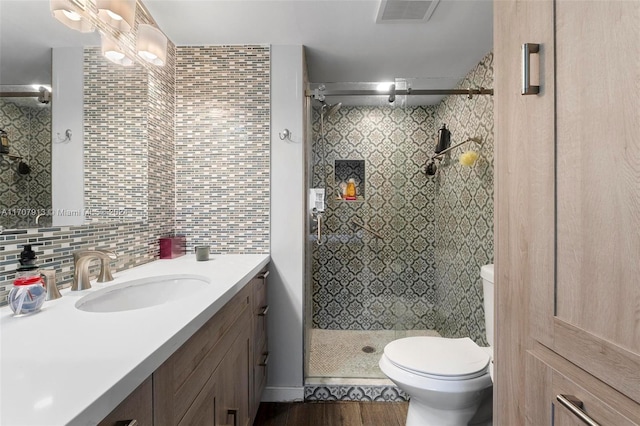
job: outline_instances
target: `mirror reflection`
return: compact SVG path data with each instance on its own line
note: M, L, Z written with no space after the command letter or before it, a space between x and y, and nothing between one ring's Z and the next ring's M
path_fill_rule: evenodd
M39 92L28 86L0 87L0 137L2 142L0 152L0 226L7 228L23 228L32 227L36 215L48 212L51 208L51 108L49 103L39 101Z
M140 65L125 67L108 62L101 54L99 33L83 34L63 26L51 16L48 1L36 0L28 2L3 0L0 5L0 85L27 86L32 90L31 84L52 85L51 104L38 107L36 98L31 100L31 110L24 105L26 97L15 103L12 98L0 97L0 128L6 129L6 138L11 146L9 154L0 154L0 230L93 223L143 221L147 220L147 136L146 125L148 98L146 69ZM67 61L70 51L77 58ZM61 52L60 60L56 61L56 52Z

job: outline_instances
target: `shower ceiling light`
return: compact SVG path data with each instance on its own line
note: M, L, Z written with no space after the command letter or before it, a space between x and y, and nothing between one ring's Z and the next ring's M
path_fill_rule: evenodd
M377 84L376 89L379 92L389 92L389 91L394 83L392 82L382 82Z
M146 61L155 65L161 66L165 64L167 52L167 38L159 29L151 25L145 24L139 24L138 29L136 43L136 50L139 56Z
M54 17L68 27L84 33L94 31L94 24L84 15L87 7L86 0L50 0L50 9Z
M129 66L133 65L134 61L127 55L116 41L104 34L101 34L101 40L102 54L110 61L120 65Z
M98 10L98 18L113 28L122 32L126 33L130 32L134 24L137 0L96 0L96 6Z

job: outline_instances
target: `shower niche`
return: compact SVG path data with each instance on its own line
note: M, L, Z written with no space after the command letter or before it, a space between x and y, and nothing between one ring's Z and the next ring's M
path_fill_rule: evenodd
M334 169L334 178L337 189L336 199L348 202L359 201L363 201L365 197L365 164L364 160L335 160Z

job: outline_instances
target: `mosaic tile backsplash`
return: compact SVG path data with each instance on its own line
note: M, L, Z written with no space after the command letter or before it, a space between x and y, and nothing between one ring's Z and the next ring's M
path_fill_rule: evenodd
M31 214L31 210L40 211L48 211L51 207L51 106L42 104L31 105L37 101L31 99L27 102L22 98L14 98L15 102L8 98L0 98L0 128L7 132L10 145L10 154L20 156L22 160L12 160L8 156L0 154L0 227L9 228L19 228L33 225L37 213ZM20 161L24 162L30 169L29 174L22 174L17 171ZM26 214L20 210L29 210Z
M147 167L148 147L147 123L149 114L148 105L148 92L149 82L147 70L140 64L124 67L113 63L102 56L100 48L85 48L84 55L84 194L84 208L93 214L86 220L91 223L103 223L107 221L143 221L147 219L148 172Z
M176 101L176 233L186 235L189 249L200 244L210 245L213 253L268 253L269 247L270 62L270 50L268 46L182 46L177 48Z
M481 281L479 275L480 266L493 259L493 102L490 96L477 96L470 100L465 96L449 96L435 107L394 108L390 107L343 107L325 122L326 138L326 162L322 165L319 114L313 115L313 186L322 187L326 181L329 196L324 219L324 239L322 245L313 244L312 277L313 327L329 329L437 329L444 337L469 336L480 343L484 342L484 316ZM452 145L469 137L481 136L484 142L479 148L480 158L474 168L464 167L457 162L457 156L464 151L461 147L447 157L435 176L427 177L424 172L425 162L435 149L438 128L444 123L452 130ZM361 201L337 201L333 167L335 160L365 160L365 198ZM461 87L492 87L492 54L488 54L460 83ZM354 223L360 223L383 237L377 237Z

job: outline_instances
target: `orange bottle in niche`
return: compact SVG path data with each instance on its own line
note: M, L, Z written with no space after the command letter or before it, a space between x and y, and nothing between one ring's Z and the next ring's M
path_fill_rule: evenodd
M346 189L345 194L345 200L356 200L356 191L355 180L352 178L348 180Z

